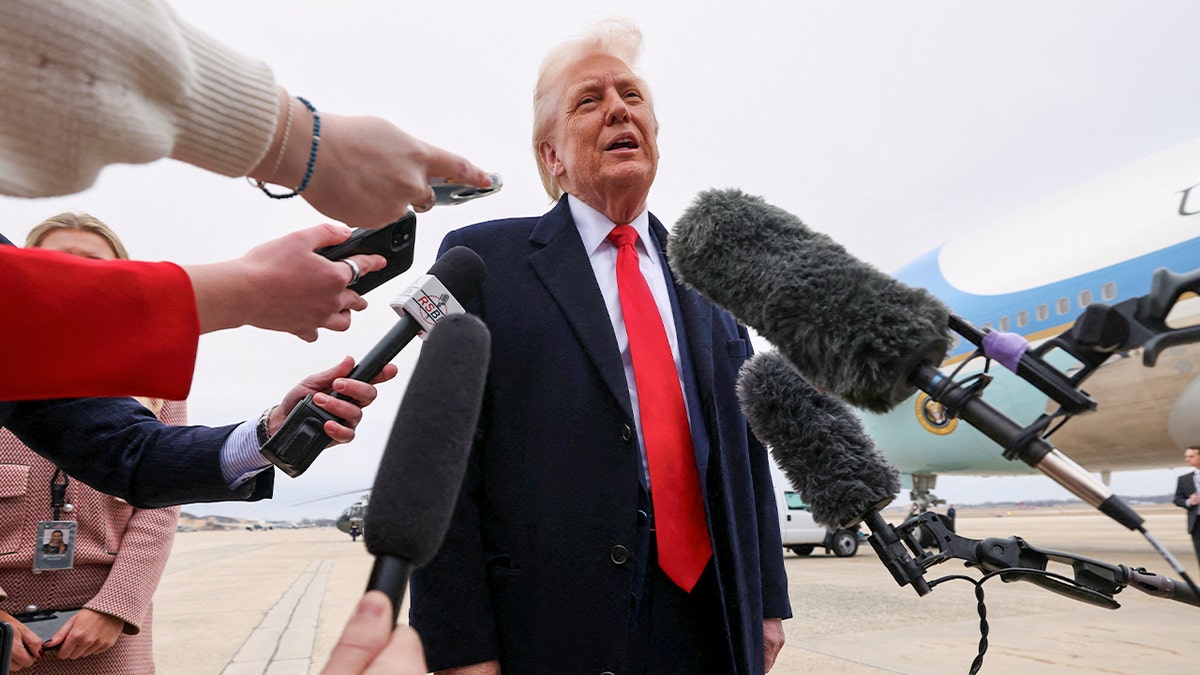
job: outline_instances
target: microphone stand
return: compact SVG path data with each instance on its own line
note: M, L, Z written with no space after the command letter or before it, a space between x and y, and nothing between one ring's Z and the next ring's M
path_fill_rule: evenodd
M988 628L982 583L997 576L1004 582L1026 581L1066 597L1107 609L1116 609L1121 606L1113 597L1126 587L1131 586L1150 595L1167 598L1200 607L1200 595L1191 579L1183 572L1184 584L1140 568L1107 563L1069 553L1037 548L1019 537L971 539L953 533L939 514L928 512L912 517L897 527L887 523L876 509L872 509L863 519L872 530L867 540L900 586L911 585L920 597L928 594L934 586L952 579L969 580L975 587L980 630L979 649L969 671L972 675L981 669L988 646ZM966 566L981 569L985 574L978 580L964 575L949 575L928 583L924 578L925 569L953 558L964 560ZM916 531L920 528L930 532L938 552L927 550L919 543ZM1069 577L1048 571L1050 561L1070 565L1073 575Z
M1200 600L1189 578L1184 583L1138 568L1104 562L1066 552L1037 548L1020 537L976 539L963 537L951 531L939 514L929 512L913 517L896 527L888 524L876 510L864 519L873 533L867 538L900 586L911 584L919 595L926 595L931 587L923 578L926 569L951 559L961 559L968 566L999 575L1003 581L1028 581L1066 597L1109 609L1117 609L1121 606L1113 599L1123 588L1132 587L1148 594L1200 607ZM933 536L937 552L932 552L920 546L916 534L917 528L926 528ZM1051 562L1069 565L1074 575L1070 578L1050 573L1047 568ZM903 543L902 547L886 545L888 540Z
M963 386L945 375L933 364L923 363L916 368L908 381L945 407L948 417L959 417L1005 449L1004 456L1008 459L1019 459L1044 473L1084 501L1131 530L1143 530L1144 519L1109 489L1096 481L1087 471L1057 449L1041 435L1042 425L1037 423L1024 428L983 399L980 394L990 379L978 379L972 387Z
M924 348L912 357L909 384L920 389L945 408L948 417L959 417L1003 447L1005 459L1020 459L1039 470L1083 500L1131 530L1139 531L1168 564L1186 580L1193 594L1200 596L1200 591L1176 559L1144 526L1144 519L1126 503L1048 441L1047 437L1071 416L1096 410L1096 403L1077 387L1117 352L1141 348L1144 366L1153 367L1162 351L1173 346L1200 341L1200 326L1173 328L1167 324L1168 315L1183 295L1200 293L1200 270L1178 275L1162 267L1153 274L1150 292L1110 306L1099 302L1088 306L1067 331L1035 348L1022 352L1015 363L1004 362L1011 370L1059 404L1058 412L1042 415L1030 425L1023 427L983 400L980 395L992 378L984 372L962 385L922 358ZM975 353L990 357L984 340L985 334L960 316L951 314L949 324L954 331L980 349ZM1082 365L1070 378L1049 364L1044 357L1052 349L1062 349ZM1057 426L1047 432L1052 421L1061 418Z
M916 535L914 527L900 533L885 521L878 510L873 509L862 519L871 531L868 541L897 583L902 587L911 584L919 596L924 596L931 592L931 588L923 577L928 558ZM910 553L918 553L919 559L915 559Z
M1153 367L1161 351L1173 346L1200 341L1200 325L1172 329L1165 320L1184 293L1200 293L1200 270L1177 276L1164 268L1154 272L1150 293L1110 306L1098 303L1088 306L1069 330L1037 347L1000 361L1059 405L1055 414L1044 414L1028 426L1023 427L980 398L991 377L986 372L959 383L927 361L927 354L939 351L935 340L910 358L909 382L943 406L948 417L959 417L1004 448L1005 458L1023 460L1127 528L1139 531L1182 579L1182 583L1143 569L1111 564L1065 552L1037 548L1019 537L976 540L958 536L937 513L925 512L894 528L874 508L862 518L872 532L867 540L899 586L910 585L919 596L927 595L936 584L951 578L967 578L976 585L981 632L980 647L970 673L978 672L987 648L987 627L981 583L996 575L1004 581L1027 581L1061 595L1111 610L1121 606L1113 597L1126 587L1200 607L1200 590L1173 555L1147 531L1140 515L1049 442L1046 437L1073 415L1095 411L1096 403L1077 387L1114 353L1141 348L1144 366ZM947 577L927 583L924 570L954 557L986 573L978 582L968 577ZM978 347L977 355L989 356L983 333L961 317L950 315L950 328ZM1049 349L1062 349L1082 365L1070 378L1043 359ZM931 535L938 552L924 549L916 535L920 527ZM1071 577L1047 571L1050 562L1069 565ZM1054 429L1046 430L1055 418L1063 418Z

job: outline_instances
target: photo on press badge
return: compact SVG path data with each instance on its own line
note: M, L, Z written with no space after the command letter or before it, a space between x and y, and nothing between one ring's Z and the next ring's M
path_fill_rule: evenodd
M71 569L73 565L74 548L77 523L73 521L43 521L38 524L37 538L33 561L33 570L37 571Z

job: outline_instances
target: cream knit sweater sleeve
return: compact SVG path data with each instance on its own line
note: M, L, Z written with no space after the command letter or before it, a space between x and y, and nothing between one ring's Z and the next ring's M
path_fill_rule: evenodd
M28 197L69 194L90 187L102 167L112 163L145 163L168 156L228 176L243 176L259 163L270 145L277 117L278 91L268 66L233 51L180 20L165 3L157 0L2 0L0 10L0 193Z

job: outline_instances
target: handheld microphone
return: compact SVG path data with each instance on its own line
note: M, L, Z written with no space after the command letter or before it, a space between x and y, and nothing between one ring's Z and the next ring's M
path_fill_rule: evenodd
M841 401L814 388L776 352L761 352L743 365L739 374L738 394L742 409L755 436L768 445L778 465L809 507L816 522L833 529L840 529L854 524L870 513L886 506L900 490L898 470L889 464L863 429L860 419Z
M395 621L412 569L429 563L439 548L448 528L460 490L478 420L490 354L490 334L481 320L471 314L456 314L439 322L425 343L396 416L376 477L364 520L364 538L368 551L376 557L366 590L382 590L390 596Z
M416 336L449 316L463 313L462 304L474 298L484 277L485 265L477 253L466 247L458 246L448 250L436 260L428 272L390 304L400 316L399 321L354 368L346 377L361 381L370 381ZM311 394L300 401L281 426L260 450L265 457L290 477L301 475L332 441L324 430L324 422L338 419L315 404ZM345 399L344 395L334 393L335 397Z
M700 194L676 224L668 244L669 263L681 280L762 334L814 385L836 395L855 406L881 413L893 408L919 388L1006 449L1006 458L1018 457L1128 528L1142 530L1143 519L1104 485L1038 435L1030 433L981 398L977 391L961 387L937 370L950 344L949 312L942 303L925 290L907 286L853 256L826 235L811 231L794 215L738 190L711 190Z

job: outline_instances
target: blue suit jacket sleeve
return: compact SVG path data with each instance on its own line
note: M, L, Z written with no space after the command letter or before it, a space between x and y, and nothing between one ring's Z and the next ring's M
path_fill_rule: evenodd
M213 428L200 426L182 427L164 425L148 410L131 398L84 398L19 402L12 406L7 420L3 424L34 451L53 462L72 477L96 489L121 498L138 508L153 508L197 502L262 499L270 496L273 485L273 471L266 471L236 490L231 490L222 475L219 456L221 448L235 426Z

